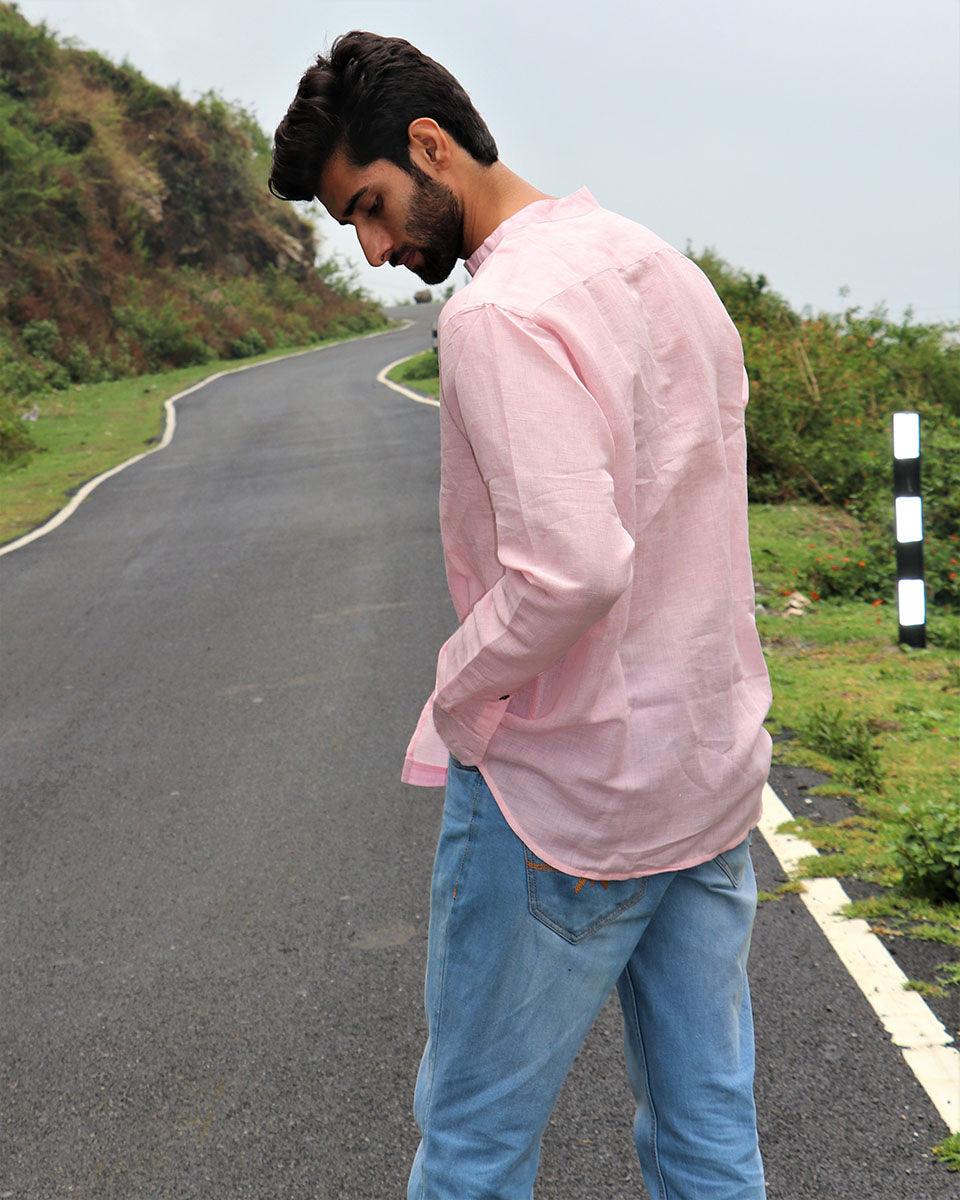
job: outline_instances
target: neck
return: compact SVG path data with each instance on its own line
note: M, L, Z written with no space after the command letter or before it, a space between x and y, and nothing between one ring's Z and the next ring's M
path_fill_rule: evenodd
M527 205L537 200L555 198L541 191L498 161L488 167L479 166L463 196L464 216L464 243L461 256L466 260L503 221Z

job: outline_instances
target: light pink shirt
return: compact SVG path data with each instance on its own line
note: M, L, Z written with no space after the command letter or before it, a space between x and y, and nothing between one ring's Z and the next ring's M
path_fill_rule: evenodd
M740 336L711 284L694 262L641 224L604 209L585 186L565 197L532 202L502 222L464 263L472 281L448 300L439 316L441 470L439 516L447 583L460 626L439 648L436 680L406 752L400 780L416 786L444 786L449 752L464 765L478 765L506 821L529 849L562 872L598 880L633 877L695 865L738 843L759 820L773 742L763 723L773 698L754 618L755 595L748 538L744 412L749 392Z

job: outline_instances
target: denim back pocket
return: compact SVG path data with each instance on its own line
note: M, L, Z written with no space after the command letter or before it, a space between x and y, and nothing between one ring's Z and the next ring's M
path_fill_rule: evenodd
M529 909L532 915L569 942L578 943L640 900L645 893L646 881L645 877L604 881L565 874L543 860L523 844Z
M734 887L739 888L742 884L746 868L747 859L750 854L750 845L752 841L753 829L751 828L745 838L735 846L715 856L713 861L721 868Z

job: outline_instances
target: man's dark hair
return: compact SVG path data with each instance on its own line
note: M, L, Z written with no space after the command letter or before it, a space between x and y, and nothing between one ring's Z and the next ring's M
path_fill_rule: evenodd
M267 185L271 193L284 200L312 200L328 158L339 149L353 168L362 168L379 159L387 159L409 174L415 174L409 151L408 126L417 117L430 117L478 162L488 166L499 160L496 143L463 87L446 69L404 39L355 30L341 35L331 44L328 60L321 55L301 78L295 98L275 131L271 174Z

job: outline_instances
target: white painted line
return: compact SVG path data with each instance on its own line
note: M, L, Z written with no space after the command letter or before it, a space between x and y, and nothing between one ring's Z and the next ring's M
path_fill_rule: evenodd
M207 377L191 387L168 398L164 401L167 417L163 437L157 445L121 463L86 482L71 498L68 504L42 525L0 548L0 556L9 553L52 531L69 518L80 504L100 483L144 458L165 448L172 439L176 425L175 402L226 375L266 366L305 354L317 353L352 341L400 332L417 322L404 318L400 327L339 339L324 345L282 355L260 362L225 369Z
M960 1051L951 1045L952 1037L918 992L902 988L907 977L865 920L840 916L840 910L850 899L836 878L804 878L804 892L798 893L836 953L876 1013L951 1133L960 1132ZM819 854L816 846L792 834L776 832L778 824L795 819L768 783L764 789L760 831L789 879L797 878L797 863L802 857Z
M799 894L840 959L873 1008L951 1133L960 1131L960 1052L951 1046L952 1037L918 992L902 988L907 978L865 920L842 917L839 910L850 900L837 879L831 878L804 879L805 892ZM777 826L794 817L767 782L763 794L763 812L758 828L789 879L797 878L797 864L801 858L819 854L814 845L794 835L776 832ZM378 381L415 401L439 406L439 402L416 393L386 378L387 372L413 355L392 362L377 375Z
M439 407L439 400L416 392L394 381L387 378L387 374L390 370L416 356L415 353L396 360L386 365L377 375L377 381L413 400L433 406Z

